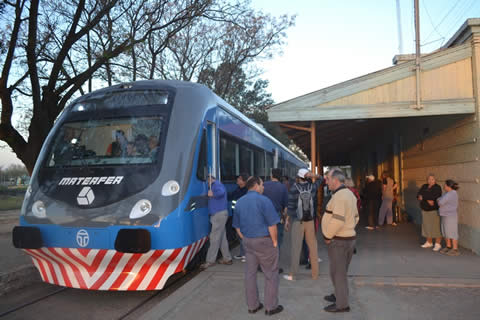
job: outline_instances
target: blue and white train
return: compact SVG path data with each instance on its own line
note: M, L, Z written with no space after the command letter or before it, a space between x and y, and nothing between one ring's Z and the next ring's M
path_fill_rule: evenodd
M162 289L168 278L196 262L196 257L206 242L210 227L207 209L207 175L212 171L231 191L235 184L235 177L242 172L264 177L269 175L271 168L283 168L285 175L294 176L298 168L307 166L300 159L261 128L224 101L203 85L185 82L152 80L122 84L99 90L80 97L65 109L48 136L39 155L21 211L20 226L14 227L13 244L30 255L44 282L62 286L95 290L149 290Z

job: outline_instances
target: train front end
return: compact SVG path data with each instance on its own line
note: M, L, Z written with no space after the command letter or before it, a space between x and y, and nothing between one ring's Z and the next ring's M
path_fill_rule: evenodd
M135 86L118 86L98 91L80 98L65 110L48 136L35 167L21 211L20 224L13 231L13 245L30 255L43 281L60 286L93 290L161 290L170 276L184 269L204 244L206 237L199 231L195 233L190 220L186 220L182 204L189 181L188 175L184 170L188 163L185 159L169 159L166 155L175 156L167 139L169 129L176 92L174 87L165 86L161 88ZM184 148L194 150L196 146L192 143Z

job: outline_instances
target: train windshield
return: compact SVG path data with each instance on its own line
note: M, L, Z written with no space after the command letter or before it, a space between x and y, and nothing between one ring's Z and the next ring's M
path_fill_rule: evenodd
M67 122L60 128L46 161L46 167L67 167L123 165L151 164L156 162L160 142L166 133L165 117L160 115L153 116L133 116L103 119L90 119L82 121Z

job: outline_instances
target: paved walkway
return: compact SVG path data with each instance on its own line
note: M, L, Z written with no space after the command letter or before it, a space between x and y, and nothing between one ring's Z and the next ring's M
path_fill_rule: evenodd
M350 305L353 310L349 313L333 315L323 311L323 307L329 304L322 297L334 292L328 274L328 260L325 245L319 244L319 256L324 260L320 264L320 278L315 281L311 280L309 272L302 267L297 281L290 282L281 278L279 300L286 309L271 319L426 319L480 319L480 257L465 250L461 251L462 255L458 257L451 257L420 248L421 240L418 227L412 224L402 224L397 227L389 227L376 231L370 231L360 228L357 246L358 252L353 258L350 270ZM248 314L245 301L243 281L243 263L236 261L233 266L216 265L202 272L144 315L143 319L251 319L265 317L264 313L252 315ZM281 258L281 265L288 273L288 247L289 238L287 235ZM263 274L258 274L260 296L263 297Z
M41 281L38 273L33 265L31 258L18 249L14 248L12 242L12 236L11 232L15 225L18 225L19 217L20 213L19 210L9 210L5 211L0 211L0 246L1 250L0 257L0 295L4 294L12 290L21 288L35 281Z

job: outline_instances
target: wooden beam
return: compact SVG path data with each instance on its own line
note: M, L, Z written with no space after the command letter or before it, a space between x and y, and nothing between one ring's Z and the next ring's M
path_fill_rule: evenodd
M422 101L424 108L420 110L411 109L410 106L415 102L411 101L383 104L356 105L321 106L312 108L302 108L292 109L287 111L281 110L269 113L269 121L273 122L294 121L300 121L345 120L364 119L387 118L409 117L442 115L465 114L470 114L475 113L475 101L471 98L465 99L454 99L431 101Z
M313 129L309 128L303 127L295 125L288 124L282 123L278 124L282 127L298 130L309 132L311 133L312 132L311 130Z

